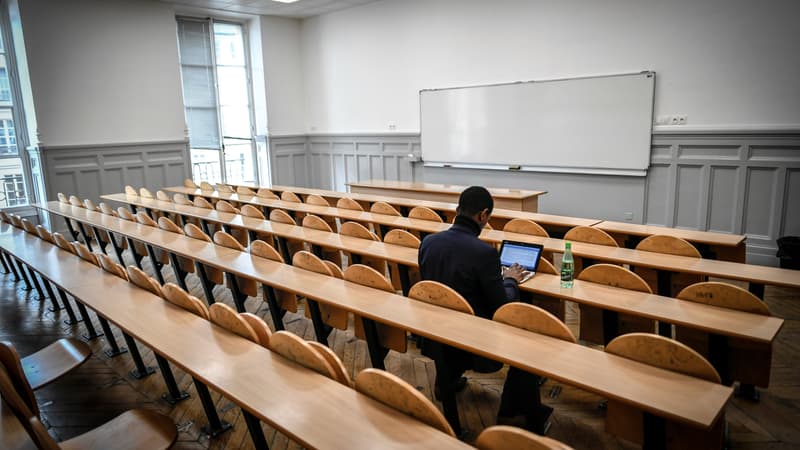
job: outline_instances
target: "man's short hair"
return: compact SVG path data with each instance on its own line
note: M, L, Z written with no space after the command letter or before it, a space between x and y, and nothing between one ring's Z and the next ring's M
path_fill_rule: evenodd
M486 209L491 213L494 204L492 196L487 189L481 186L471 186L464 190L459 197L458 208L458 214L469 216L473 216Z

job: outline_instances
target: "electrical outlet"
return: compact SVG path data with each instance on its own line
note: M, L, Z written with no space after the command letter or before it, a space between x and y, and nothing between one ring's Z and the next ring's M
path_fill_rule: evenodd
M672 115L670 119L670 125L678 125L679 123L679 116L675 115Z
M396 123L392 121L389 121L387 125L389 130L396 130Z
M684 125L688 122L687 121L688 118L686 114L681 114L677 116L678 118L678 124L683 125Z

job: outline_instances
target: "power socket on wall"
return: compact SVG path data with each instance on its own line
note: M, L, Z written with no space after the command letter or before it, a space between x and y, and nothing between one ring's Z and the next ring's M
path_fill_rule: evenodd
M685 125L688 120L688 116L685 114L675 114L671 115L661 115L656 118L656 125Z

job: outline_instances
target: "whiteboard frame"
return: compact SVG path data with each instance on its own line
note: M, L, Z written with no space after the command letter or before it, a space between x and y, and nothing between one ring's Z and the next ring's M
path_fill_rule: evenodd
M643 177L647 175L648 167L644 169L617 169L582 167L515 165L481 163L435 162L425 162L423 151L421 149L421 161L425 167L452 168L479 169L489 170L535 172L588 174ZM643 75L654 79L650 115L650 135L652 143L653 125L653 117L655 105L655 82L656 72L652 70L643 70L636 72L602 74L534 80L525 80L510 82L468 85L438 88L426 88L419 91L419 104L420 130L422 130L422 93L430 92L513 85L526 84L539 84L543 83L601 78L624 77L636 75Z

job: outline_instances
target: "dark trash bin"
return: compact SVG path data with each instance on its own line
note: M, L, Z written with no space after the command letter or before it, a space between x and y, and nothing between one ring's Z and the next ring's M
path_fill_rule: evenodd
M800 268L800 237L796 236L785 236L777 239L778 248L777 255L780 260L780 267L783 268L799 270Z

